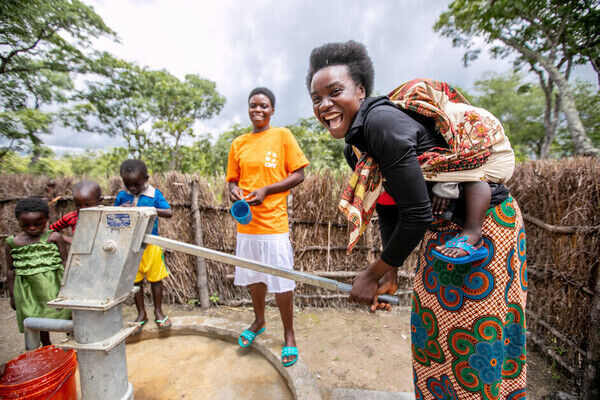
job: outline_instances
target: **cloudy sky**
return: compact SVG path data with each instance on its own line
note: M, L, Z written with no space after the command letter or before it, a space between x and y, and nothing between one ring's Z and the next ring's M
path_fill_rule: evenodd
M228 99L222 112L212 120L196 124L196 132L216 135L235 123L247 124L247 93L256 86L266 86L273 90L278 100L273 125L284 125L312 115L310 100L304 84L310 50L326 42L355 40L365 43L375 65L375 92L385 94L402 82L417 77L428 77L453 83L466 88L471 87L474 81L491 72L506 72L511 62L491 59L487 53L467 69L462 65L462 49L452 48L451 41L435 33L431 27L449 2L445 0L412 1L408 0L256 0L252 1L238 0L189 1L179 0L86 0L119 36L120 44L100 39L95 45L98 49L107 50L119 57L155 69L164 68L181 78L188 73L198 74L215 82L218 91ZM78 134L57 127L55 135L46 138L46 143L58 153L86 148L97 149L122 144L117 138Z

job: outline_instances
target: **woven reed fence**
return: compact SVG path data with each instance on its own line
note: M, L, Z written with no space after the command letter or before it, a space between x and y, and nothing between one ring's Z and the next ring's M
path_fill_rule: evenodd
M529 347L538 349L584 386L597 379L600 342L600 283L599 279L600 231L600 161L591 159L566 159L552 162L537 161L519 165L509 185L524 214L527 234L528 284L528 327ZM353 277L380 253L381 244L376 220L371 226L350 255L345 255L348 228L337 208L343 177L327 172L310 176L290 196L290 232L295 254L295 269L351 283ZM162 191L174 210L173 219L159 221L160 235L230 253L235 250L235 225L230 213L223 180L176 173L151 176L150 182ZM165 297L167 302L207 304L209 295L213 303L237 306L251 303L246 290L232 286L234 267L177 253L167 252L165 256L171 275L165 282ZM18 231L13 215L14 205L18 199L31 195L43 196L51 202L51 221L73 209L70 189L76 178L51 179L38 176L0 175L0 239ZM319 306L347 306L346 296L300 284L296 291L297 304ZM401 269L399 295L408 307L411 292L412 270L417 259L414 253ZM106 205L111 204L122 185L118 176L101 181ZM202 283L202 268L207 270L206 283ZM6 275L4 266L0 274L0 281ZM0 257L4 261L3 246Z
M538 348L581 384L582 398L600 399L600 176L600 160L579 158L556 161L539 161L520 164L510 182L511 193L518 201L524 215L527 238L528 287L527 322L530 348Z

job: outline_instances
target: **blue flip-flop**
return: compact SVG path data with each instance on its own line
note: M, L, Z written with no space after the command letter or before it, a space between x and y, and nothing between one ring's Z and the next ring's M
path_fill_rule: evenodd
M431 254L436 258L447 263L456 264L464 264L471 263L482 260L488 257L489 253L488 249L482 245L478 248L466 242L467 236L458 236L449 240L445 243L445 247L450 248L459 248L467 252L467 255L462 257L449 257L433 249Z
M286 346L282 348L281 356L281 360L282 364L284 367L288 367L292 365L298 360L299 356L298 348L295 346ZM283 358L287 356L289 357L292 356L296 356L292 361L285 363L283 362Z
M251 331L248 329L244 330L238 339L238 343L241 347L245 348L251 345L256 337L257 336L266 330L266 327L264 327L255 333ZM246 344L243 343L242 338L245 338L249 342Z

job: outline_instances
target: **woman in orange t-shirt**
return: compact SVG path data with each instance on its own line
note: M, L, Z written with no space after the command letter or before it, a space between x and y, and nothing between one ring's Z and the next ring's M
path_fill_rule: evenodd
M292 134L287 128L270 127L269 122L274 112L275 98L272 92L266 88L257 88L251 91L248 100L248 113L253 126L253 131L238 137L232 142L228 158L227 177L229 197L232 202L245 199L251 207L252 219L248 225L237 224L237 239L236 254L241 257L289 269L293 269L293 252L289 238L287 207L287 197L290 189L304 181L304 169L309 163ZM242 268L236 267L234 284L238 286L248 286L253 304L255 319L251 326L242 333L238 341L241 347L248 347L257 335L265 331L265 299L267 291L274 294L282 318L285 344L282 350L281 361L284 366L289 366L295 363L298 356L293 327L293 297L294 281Z

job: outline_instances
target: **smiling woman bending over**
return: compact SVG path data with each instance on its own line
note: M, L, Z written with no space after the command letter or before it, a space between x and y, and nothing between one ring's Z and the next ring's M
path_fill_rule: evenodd
M454 265L434 258L431 251L462 230L456 222L434 221L430 199L430 186L425 181L417 156L435 147L448 146L431 119L396 107L386 96L370 97L373 86L373 67L364 45L351 41L346 43L330 43L314 49L311 55L307 83L316 117L328 130L333 137L344 140L372 158L379 167L384 179L383 186L396 205L377 208L383 244L383 253L354 279L350 300L371 305L373 309L390 307L377 302L377 294L394 293L397 287L397 270L421 241L418 263L415 267L414 288L412 300L411 333L415 390L416 398L489 399L525 399L526 368L525 345L525 309L527 282L523 221L517 203L502 185L490 185L492 193L490 204L483 224L482 239L490 254L486 259L471 263ZM458 201L455 209L464 209L464 202ZM393 356L397 349L390 349L388 355Z
M304 180L304 169L309 163L292 134L287 128L271 127L269 123L275 109L275 96L268 88L257 88L251 91L248 100L248 112L254 130L237 138L232 143L228 157L227 178L229 193L229 198L233 202L245 199L251 207L252 219L248 225L237 224L237 239L236 254L241 257L284 268L293 269L293 252L289 238L287 206L287 197L289 190L298 185ZM277 277L242 268L236 267L234 284L238 286L249 286L255 315L255 319L251 326L241 334L238 343L243 347L249 346L257 335L263 332L266 328L264 311L266 292L275 293L276 302L282 318L284 330L284 345L281 358L282 364L287 367L295 363L298 356L293 327L293 290L296 284L291 280Z

